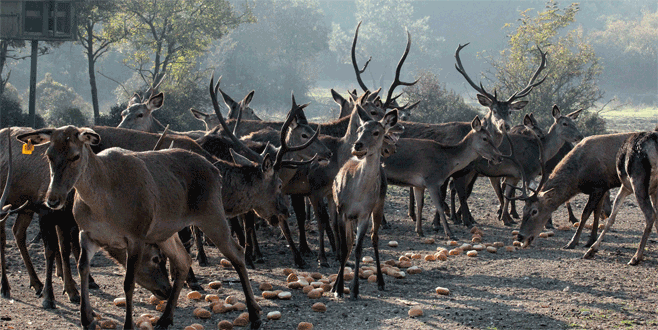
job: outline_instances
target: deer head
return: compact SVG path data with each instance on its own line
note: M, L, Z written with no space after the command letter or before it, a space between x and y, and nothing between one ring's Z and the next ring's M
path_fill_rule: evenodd
M137 93L130 99L127 108L121 112L122 120L118 127L121 128L131 129L155 133L157 133L159 126L156 120L153 116L153 112L159 109L163 104L164 98L164 94L161 92L157 94L151 94L147 100L143 101Z
M518 111L522 109L527 105L528 101L517 101L518 99L528 95L532 89L542 83L546 78L536 81L541 72L546 66L546 53L538 49L541 55L541 63L526 86L512 95L506 100L499 100L496 90L493 95L486 91L482 84L477 85L473 81L467 74L463 66L459 56L460 50L468 45L468 43L458 47L455 54L456 62L455 68L478 93L477 96L478 102L489 109L488 113L485 116L485 121L495 126L489 129L496 129L496 132L501 133L510 129L509 116L511 111ZM502 142L501 138L498 142Z

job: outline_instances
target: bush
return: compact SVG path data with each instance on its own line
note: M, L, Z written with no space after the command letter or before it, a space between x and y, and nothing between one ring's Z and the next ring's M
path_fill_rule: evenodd
M10 98L0 96L0 110L6 113L7 118L1 123L2 127L19 126L31 127L32 123L31 122L28 114L23 112L21 108L20 104L17 100ZM37 114L36 117L36 128L41 128L45 126L43 118Z
M419 80L415 85L404 88L410 102L415 102L420 101L419 105L412 110L412 115L411 120L420 122L431 123L438 123L458 121L471 121L475 116L479 114L475 108L466 104L461 96L452 90L447 90L444 84L440 83L437 76L431 71L423 70L416 75Z

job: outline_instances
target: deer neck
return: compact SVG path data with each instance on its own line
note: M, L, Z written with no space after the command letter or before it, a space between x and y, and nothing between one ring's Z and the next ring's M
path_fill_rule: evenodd
M462 169L468 165L479 157L479 155L473 147L473 140L474 134L470 131L460 142L455 145L445 147L446 158L450 160L453 173L458 171Z
M549 129L546 135L542 138L543 154L544 160L546 161L554 157L562 146L565 141L560 138L557 129L555 122Z

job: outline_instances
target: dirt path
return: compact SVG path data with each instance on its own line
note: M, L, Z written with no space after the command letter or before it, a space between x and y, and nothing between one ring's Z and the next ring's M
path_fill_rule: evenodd
M292 291L292 300L264 300L260 302L263 309L264 329L296 329L299 322L306 321L314 324L317 329L646 329L658 327L658 252L655 233L651 236L644 262L637 266L627 265L635 250L645 222L633 198L629 198L602 249L594 260L580 259L585 250L582 245L574 250L561 249L575 231L555 231L555 237L536 240L532 248L507 253L501 248L495 255L482 250L475 259L462 255L449 257L448 261L412 260L412 264L421 267L422 273L401 279L385 276L386 291L378 291L376 285L361 279L361 300L337 299L327 293L320 299L311 300L299 290L287 290L283 268L293 266L289 251L274 228L262 228L259 232L266 261L250 272L255 293L260 296L259 283L270 282L277 289ZM78 305L67 302L60 280L54 280L58 309L50 311L42 310L40 301L28 286L28 278L12 237L9 233L8 242L9 265L12 300L0 299L0 329L79 329ZM423 256L435 253L437 248L446 246L443 237L430 230L430 220L424 222L426 235L436 238L436 244L423 244L414 232L412 223L406 215L406 190L391 188L385 211L392 227L381 232L382 261L398 258L408 252L418 253ZM106 319L113 319L122 325L124 310L111 304L114 298L123 296L122 287L123 271L99 254L93 261L92 273L102 290L92 291L92 305ZM474 215L484 233L483 242L501 241L508 245L512 243L511 228L506 228L494 218L497 202L487 180L479 180L471 204ZM207 248L212 266L203 268L194 265L206 289L205 294L216 293L222 298L233 295L244 301L239 284L225 281L237 277L235 271L219 266L220 257L214 248ZM208 302L187 300L185 288L176 313L174 329L181 329L193 323L203 324L206 329L216 329L219 320L234 320L240 313L214 314L207 320L195 319L191 312L197 307L208 307ZM136 290L136 316L145 313L159 315L154 306L147 304L150 293L138 286ZM325 277L337 272L338 264L332 260L332 268L319 268L310 256L307 261L314 266L297 273L321 272ZM30 252L40 275L45 269L41 245L31 245ZM470 241L471 235L465 228L454 228L460 243ZM566 211L562 207L554 215L556 225L567 225ZM422 308L425 316L410 318L407 314L410 308L415 306ZM225 280L222 290L208 289L207 283L214 280ZM268 322L264 315L272 311L281 311L282 319ZM318 301L327 305L327 312L321 313L312 311L311 306ZM449 296L439 296L433 291L438 285L451 290ZM581 195L574 203L578 213L586 202ZM364 256L373 256L369 238L365 244ZM393 248L386 245L389 240L397 240L400 246ZM318 240L314 230L310 242L314 249ZM423 214L431 218L428 206ZM585 233L581 241L586 242L589 233ZM32 225L29 238L36 233Z

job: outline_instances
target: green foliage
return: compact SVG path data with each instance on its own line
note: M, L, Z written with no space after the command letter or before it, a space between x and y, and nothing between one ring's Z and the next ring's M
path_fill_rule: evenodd
M626 20L609 17L606 23L605 29L601 31L594 31L591 36L595 42L604 44L620 49L626 53L634 53L640 55L652 57L658 53L658 11L643 11L642 16L635 19Z
M420 101L419 105L412 110L412 120L415 121L429 123L438 123L458 121L471 121L478 113L475 108L465 103L462 97L457 93L452 90L447 90L444 84L439 82L437 75L430 71L425 70L418 72L417 77L418 81L415 85L404 88L410 102L415 102Z
M44 80L37 83L36 92L37 97L36 102L36 110L45 117L46 123L50 126L61 126L67 124L72 124L80 126L88 125L87 118L91 113L90 105L83 100L72 88L57 82L53 79L50 73L46 73Z
M176 85L187 78L189 74L195 72L198 58L205 53L212 41L222 37L241 23L251 21L252 17L247 7L242 15L236 12L228 0L188 0L168 1L146 0L120 0L117 5L122 9L110 19L105 31L109 36L127 34L124 45L127 57L123 62L142 76L145 82L157 84L167 73L169 84Z
M409 56L405 63L405 70L411 70L422 68L427 68L427 62L435 62L436 57L441 57L443 39L439 37L430 29L429 16L418 17L410 0L356 0L355 22L354 26L345 27L345 32L341 26L333 23L330 45L330 50L334 52L342 63L351 63L350 52L357 22L362 21L359 33L356 51L357 62L362 66L371 55L372 61L363 75L364 83L372 90L382 87L385 89L394 76L394 71L407 42L406 28L410 33L412 38L412 44Z
M317 1L306 1L294 0L284 1L266 0L257 2L252 10L257 19L256 23L242 25L221 41L210 58L214 61L219 60L218 70L223 77L221 85L223 90L237 100L242 98L252 89L257 92L252 103L256 108L283 109L290 106L290 96L291 90L298 96L307 96L318 78L317 60L320 53L327 49L330 30L323 13L319 8Z
M586 42L581 28L569 28L576 21L575 16L579 9L578 4L572 4L565 8L559 8L555 1L549 1L544 11L531 15L529 9L520 13L520 18L517 24L505 24L511 30L508 41L509 47L501 52L497 57L490 56L488 60L495 70L487 75L488 79L495 82L501 96L507 97L525 86L540 63L540 56L537 46L547 53L547 67L541 75L547 75L546 80L532 91L526 98L529 102L522 113L516 113L513 122L520 123L524 114L533 112L542 127L548 127L552 122L550 108L556 103L565 114L579 109L589 109L603 96L597 85L597 79L602 69L590 43ZM597 133L604 132L603 119L597 119ZM590 129L583 126L585 121L581 120L579 126L585 131ZM597 117L597 113L591 113L585 116Z

